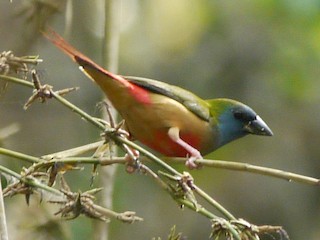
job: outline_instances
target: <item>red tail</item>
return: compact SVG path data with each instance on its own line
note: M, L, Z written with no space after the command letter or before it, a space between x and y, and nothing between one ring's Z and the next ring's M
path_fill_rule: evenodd
M110 77L121 82L123 84L128 87L130 85L127 80L125 80L122 76L115 74L112 73L106 70L97 64L89 58L80 52L76 49L70 44L63 39L60 35L50 28L49 28L47 32L43 32L43 35L56 46L72 58L73 61L77 62L80 66L84 67L89 66L98 70Z

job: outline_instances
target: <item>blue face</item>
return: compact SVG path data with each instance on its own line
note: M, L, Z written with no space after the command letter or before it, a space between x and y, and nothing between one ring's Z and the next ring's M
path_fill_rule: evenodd
M219 141L219 146L221 146L232 141L244 136L250 133L248 130L248 126L250 126L251 122L256 121L257 115L250 107L243 105L238 106L232 106L228 108L219 116L218 121Z

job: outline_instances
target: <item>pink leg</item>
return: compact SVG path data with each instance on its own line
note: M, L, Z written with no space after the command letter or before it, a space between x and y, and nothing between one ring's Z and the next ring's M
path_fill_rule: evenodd
M186 142L181 139L179 135L179 128L175 127L173 127L169 129L168 134L171 139L178 144L184 148L190 155L188 159L185 164L185 165L191 169L197 168L199 167L195 162L196 159L202 159L202 157L199 151L190 145Z

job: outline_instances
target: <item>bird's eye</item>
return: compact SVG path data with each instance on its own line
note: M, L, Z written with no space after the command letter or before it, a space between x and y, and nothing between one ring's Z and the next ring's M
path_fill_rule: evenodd
M243 119L243 113L241 112L234 112L234 114L233 114L236 119Z
M256 120L256 115L251 114L244 112L238 111L234 111L233 114L236 119L246 122L248 122Z

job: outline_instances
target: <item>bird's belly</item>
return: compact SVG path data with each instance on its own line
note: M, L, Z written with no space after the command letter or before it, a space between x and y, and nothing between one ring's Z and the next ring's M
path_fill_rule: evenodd
M215 129L212 128L209 123L201 119L191 112L181 104L173 99L156 94L152 94L152 104L146 105L134 104L119 112L125 120L126 125L131 135L136 139L151 148L167 156L185 157L190 154L185 149L173 141L168 135L168 130L172 127L178 127L180 130L180 138L199 151L203 154L206 154L214 150L215 143L214 134Z

